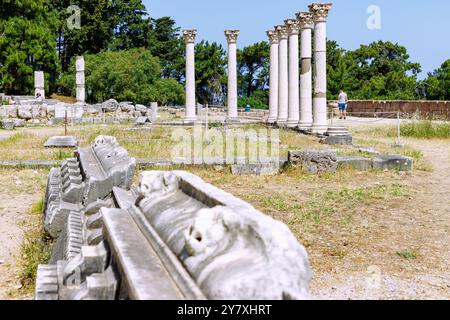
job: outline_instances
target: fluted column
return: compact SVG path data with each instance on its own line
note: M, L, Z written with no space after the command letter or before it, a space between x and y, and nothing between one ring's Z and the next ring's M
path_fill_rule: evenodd
M315 76L313 102L313 116L314 114L312 129L312 133L321 134L325 133L328 127L327 122L327 100L326 96L327 90L327 78L326 55L326 21L328 13L332 6L332 4L328 3L324 4L320 3L314 3L309 6L310 12L313 16L315 32L314 33L314 44L315 66Z
M288 31L285 25L280 25L276 27L279 38L279 75L278 104L278 113L277 124L280 126L286 126L288 115Z
M225 35L227 39L228 45L228 111L227 122L239 122L238 113L238 105L237 82L237 57L236 53L237 49L237 39L239 34L239 30L226 30Z
M299 21L301 29L301 64L300 87L300 114L299 129L303 131L310 131L312 126L313 119L312 112L312 28L313 18L311 13L307 12L301 12L297 14L297 18Z
M76 99L78 103L84 103L85 101L85 64L84 57L82 56L77 56L76 59Z
M186 85L186 112L184 120L184 123L194 123L196 120L196 106L195 83L195 39L197 34L197 30L193 29L183 30L183 35L186 45Z
M267 36L269 37L270 45L270 73L269 84L270 88L269 101L269 114L268 123L272 124L276 122L278 117L278 79L279 49L279 40L278 33L272 30L267 32Z
M299 122L299 56L298 37L300 28L299 23L296 19L289 19L285 21L285 22L289 35L289 74L288 109L288 114L287 127L297 127Z

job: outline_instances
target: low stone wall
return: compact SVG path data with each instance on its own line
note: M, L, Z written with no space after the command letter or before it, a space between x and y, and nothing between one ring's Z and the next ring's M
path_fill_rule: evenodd
M371 113L388 112L395 112L400 111L404 116L411 117L416 115L420 117L435 119L450 119L450 101L418 101L370 100L351 100L348 104L348 112L355 116L368 117L374 117Z
M70 122L89 123L101 123L108 120L115 121L133 121L140 117L146 117L152 120L158 118L158 107L153 104L149 107L129 102L122 102L120 103L113 99L108 100L100 104L91 105L87 104L68 104L52 100L48 100L41 102L35 100L23 99L16 97L16 105L0 105L0 119L2 119L1 127L5 129L11 129L11 127L17 127L25 125L25 123L38 125L41 124L53 124L64 121L66 117ZM14 121L14 126L10 120Z

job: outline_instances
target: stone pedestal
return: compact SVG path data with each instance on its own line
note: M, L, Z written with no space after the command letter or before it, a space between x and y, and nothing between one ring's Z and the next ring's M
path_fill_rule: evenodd
M78 103L85 103L85 64L84 57L82 56L77 56L76 59L76 99Z
M313 20L312 15L308 12L301 12L297 14L301 29L301 64L300 87L300 114L299 129L303 131L310 131L311 129L313 120L312 115L312 26Z
M285 21L285 22L289 35L289 78L288 107L288 119L286 125L291 128L297 127L299 122L299 57L298 38L300 27L299 22L295 19L289 19Z
M314 39L315 71L315 73L313 107L313 112L314 116L312 128L312 133L319 134L324 134L327 130L327 100L326 96L327 90L327 79L326 56L326 21L328 13L332 6L332 4L320 4L316 3L309 6L310 11L313 16L315 26Z
M276 122L278 117L278 81L279 47L279 40L278 33L272 30L267 32L267 36L269 37L270 45L270 73L269 84L270 88L269 101L269 112L268 123L272 124Z
M35 97L37 93L40 93L43 100L44 98L45 100L45 81L44 72L42 71L35 71L34 74L35 92Z
M239 33L239 30L226 30L225 35L227 39L228 45L228 115L226 121L234 123L239 122L238 113L238 106L237 83L237 69L236 44Z
M276 27L279 38L279 72L278 107L278 112L277 125L281 126L285 126L288 118L288 31L285 25L280 25Z
M196 113L195 83L195 46L194 44L197 33L197 30L193 29L188 30L183 30L183 35L186 45L186 108L186 112L184 120L184 124L189 124L193 123L197 120Z

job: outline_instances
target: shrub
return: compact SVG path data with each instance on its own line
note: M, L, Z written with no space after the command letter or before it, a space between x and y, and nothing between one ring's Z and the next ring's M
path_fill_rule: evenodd
M425 138L429 139L434 138L450 138L450 122L436 123L431 122L433 121L425 120L421 120L423 121L418 121L410 123L404 124L401 127L401 135L406 137Z

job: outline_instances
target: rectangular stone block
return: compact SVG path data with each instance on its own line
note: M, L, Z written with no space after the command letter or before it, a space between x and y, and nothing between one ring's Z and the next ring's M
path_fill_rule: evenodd
M350 168L360 171L365 171L370 170L368 169L372 167L372 161L371 159L358 156L338 156L337 159L339 168L347 169Z
M231 170L232 174L235 175L255 175L264 176L275 175L279 173L279 164L271 164L263 163L265 164L260 163L262 164L238 164L232 165Z
M394 169L402 171L411 171L413 168L413 159L408 157L397 155L392 155L388 156L379 156L375 157L372 161L373 169L378 170L386 170L384 169L390 170Z
M335 136L329 136L325 138L325 143L329 145L353 145L353 139L351 135L339 135Z

